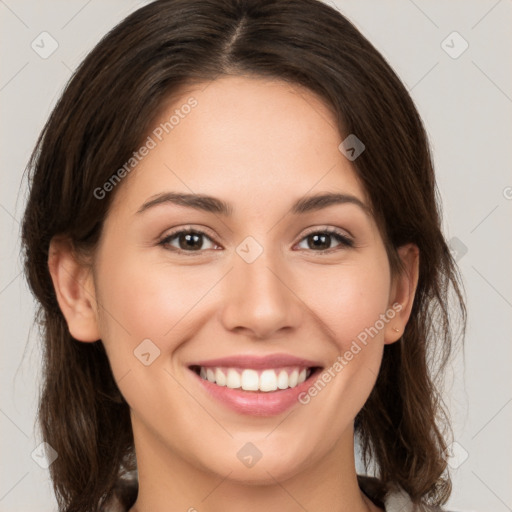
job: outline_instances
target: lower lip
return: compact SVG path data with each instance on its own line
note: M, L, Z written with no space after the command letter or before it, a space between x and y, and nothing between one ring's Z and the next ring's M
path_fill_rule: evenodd
M232 389L225 386L220 386L202 378L194 371L190 370L192 373L209 395L238 413L257 416L271 416L279 414L287 410L298 403L298 396L312 385L320 373L319 369L313 373L302 383L293 388L268 392L262 392L246 391L239 389Z

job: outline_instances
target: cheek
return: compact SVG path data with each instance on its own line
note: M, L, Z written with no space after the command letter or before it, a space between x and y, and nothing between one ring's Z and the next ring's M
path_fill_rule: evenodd
M143 411L150 417L154 416L154 411L168 410L170 417L179 414L180 403L187 398L182 388L173 377L175 368L169 364L168 356L172 354L191 337L198 324L189 320L197 317L201 304L201 299L206 295L218 278L204 268L198 266L180 267L160 262L145 262L143 258L120 254L113 251L98 266L97 278L100 293L101 333L114 376L121 392L133 410ZM201 419L202 410L189 410L189 417Z
M168 346L176 336L170 335L171 331L179 329L179 324L184 317L196 307L215 281L210 273L200 267L180 267L160 262L146 264L142 258L119 258L115 266L109 269L103 267L99 279L101 286L101 298L105 305L107 329L111 340L128 339L128 343L136 345L146 338L155 339L162 351L172 348Z
M346 351L353 340L362 332L374 325L381 314L385 313L388 306L390 286L390 276L386 258L379 257L368 261L360 261L356 264L352 264L336 267L327 267L316 273L309 273L313 277L304 293L308 298L308 303L328 330L331 339L335 340L340 351Z
M342 428L341 423L348 418L353 418L363 405L375 382L381 362L384 343L384 324L381 319L388 309L390 286L390 273L387 257L383 249L378 253L373 253L372 257L358 259L357 263L336 267L326 267L313 276L315 286L311 286L309 296L311 306L331 341L333 347L330 371L325 377L327 392L321 385L311 392L313 397L321 393L323 398L310 404L321 422L323 416L322 407L329 404L326 410L339 410L340 414L331 426L334 430Z
M382 257L339 268L335 272L332 268L317 273L314 286L309 296L318 320L322 322L331 342L331 365L325 368L318 380L299 398L304 408L303 414L307 415L310 431L323 433L322 438L311 436L303 440L309 452L321 454L330 449L333 442L347 429L363 406L371 392L378 374L382 358L384 334L380 321L381 315L385 314L388 306L390 281L389 269L386 258Z
M134 255L121 250L122 244L111 243L99 251L96 267L96 277L99 307L100 333L116 380L122 392L129 403L140 395L149 381L163 379L158 385L162 388L169 387L169 375L163 371L165 355L173 352L180 343L187 339L187 333L183 331L187 317L212 285L210 279L200 270L191 266L186 270L160 262L148 262L134 251Z

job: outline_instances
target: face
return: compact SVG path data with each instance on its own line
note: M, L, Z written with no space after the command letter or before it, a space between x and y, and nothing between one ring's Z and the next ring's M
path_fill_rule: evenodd
M182 97L167 105L150 136L149 151L117 188L94 259L93 290L97 305L95 320L120 390L130 406L136 444L155 456L248 483L287 478L325 459L340 442L353 449L353 420L369 395L378 374L384 344L397 340L392 327L403 327L395 305L399 288L392 278L382 237L370 212L368 198L349 160L337 149L342 140L333 115L321 100L310 92L285 82L243 77L228 77L182 91ZM202 202L190 197L177 199L180 193L213 197ZM325 194L338 199L326 201L311 199ZM174 115L171 129L161 127Z

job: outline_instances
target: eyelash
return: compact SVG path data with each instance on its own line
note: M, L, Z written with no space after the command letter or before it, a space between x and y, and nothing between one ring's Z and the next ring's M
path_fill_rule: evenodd
M201 235L207 238L211 241L214 242L210 236L206 232L195 229L185 229L176 231L169 234L159 241L158 245L178 253L182 253L191 256L204 252L204 250L188 251L174 247L169 248L170 241L176 238L180 235L192 234ZM327 228L321 230L313 231L308 233L301 239L299 243L313 235L322 234L328 234L335 238L340 244L341 248L352 248L355 246L354 241L336 229ZM335 248L313 251L322 254L334 252L341 249L339 247Z

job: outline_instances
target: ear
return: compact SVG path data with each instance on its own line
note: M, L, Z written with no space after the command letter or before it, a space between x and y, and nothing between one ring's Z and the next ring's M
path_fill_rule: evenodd
M54 237L50 242L48 262L49 269L60 308L66 320L71 335L77 340L85 342L92 342L100 340L94 284L90 267L79 261L69 239L61 237Z
M402 262L403 270L393 278L390 295L389 306L388 311L394 311L395 315L387 322L385 330L385 344L390 344L399 340L403 333L411 312L413 304L419 276L419 248L414 244L407 244L396 249Z

